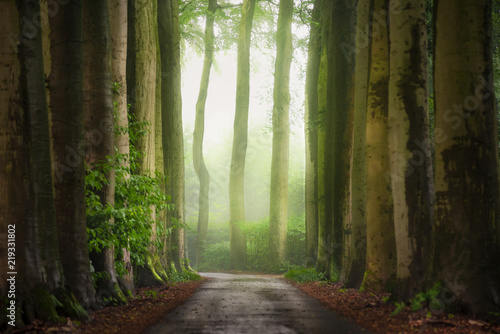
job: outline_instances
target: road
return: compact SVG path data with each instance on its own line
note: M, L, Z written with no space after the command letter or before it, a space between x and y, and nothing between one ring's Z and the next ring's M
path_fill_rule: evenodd
M210 279L184 304L168 314L162 322L148 329L146 333L150 334L163 333L235 333L250 333L254 334L273 333L305 333L309 334L332 333L350 334L368 333L357 325L349 322L325 308L316 300L309 297L282 279L265 276L227 274L217 273L202 273L201 275Z

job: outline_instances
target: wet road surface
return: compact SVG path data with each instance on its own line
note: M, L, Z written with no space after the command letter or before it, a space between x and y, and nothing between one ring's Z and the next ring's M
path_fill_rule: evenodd
M269 333L305 333L310 334L331 333L354 334L367 332L357 325L351 323L323 307L318 301L307 296L281 279L262 276L213 273L202 273L201 275L210 279L184 304L168 314L161 323L149 328L146 333L150 334L165 333L250 333L258 334Z

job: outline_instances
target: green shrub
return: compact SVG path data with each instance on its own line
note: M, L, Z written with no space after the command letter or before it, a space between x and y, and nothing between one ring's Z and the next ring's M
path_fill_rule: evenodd
M300 283L320 281L326 281L323 274L316 271L314 268L297 267L287 271L284 275L284 277L295 282Z

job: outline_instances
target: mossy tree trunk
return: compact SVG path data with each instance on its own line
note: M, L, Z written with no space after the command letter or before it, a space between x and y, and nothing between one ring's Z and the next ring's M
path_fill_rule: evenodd
M210 73L213 61L214 51L214 24L215 14L218 5L216 0L209 0L206 17L205 34L204 38L205 46L205 53L199 92L196 107L196 113L195 126L193 134L193 163L195 171L198 176L200 184L199 193L199 205L195 254L195 264L199 264L201 259L206 239L209 219L209 199L210 177L204 161L203 150L205 108L208 92Z
M435 5L434 89L436 114L435 136L436 176L435 222L433 234L432 282L441 281L451 293L447 307L454 305L459 309L478 314L484 314L499 309L500 303L499 271L500 267L498 224L499 211L498 148L496 103L494 94L491 37L491 0L462 0L458 1L440 0Z
M83 41L82 18L82 1L73 1L59 7L58 15L49 16L51 67L48 83L50 94L50 103L52 127L52 137L55 183L55 207L58 226L58 235L61 261L68 283L79 302L86 308L96 305L96 294L91 278L87 239L85 208L84 129L83 78Z
M285 262L287 227L288 189L289 149L289 119L290 91L289 87L291 62L293 53L292 36L291 28L293 13L293 0L280 0L276 39L277 39L277 52L275 66L273 100L273 114L272 118L273 132L270 196L269 239L269 265L272 270L279 270L281 264Z
M320 30L318 26L321 12L321 0L315 0L312 16L312 20L310 28L310 37L308 49L308 57L306 78L305 101L305 127L306 149L305 198L306 224L306 266L316 265L316 261L318 249L318 123L318 89L319 71L321 56L321 49Z
M390 164L388 146L388 95L389 73L389 48L387 18L387 4L385 0L374 0L371 10L371 38L369 83L367 100L366 133L366 197L367 241L367 265L362 287L378 291L391 291L394 286L396 275L396 252L393 217L393 202L391 188Z
M426 18L424 0L416 1L411 0L399 1L394 0L389 3L390 40L389 119L389 142L392 189L394 205L394 221L397 256L397 283L395 292L398 298L407 300L423 290L429 255L433 213L433 180L428 131L429 127L428 108L427 49Z
M235 111L234 130L229 186L230 216L230 239L231 267L234 269L241 269L245 267L246 261L246 240L238 224L245 221L244 182L244 174L247 146L248 118L250 86L250 47L251 33L256 0L244 0L242 7L242 14L239 28L238 45L237 68L236 109Z
M327 265L327 276L335 281L339 280L346 250L344 245L349 236L345 231L349 228L350 202L350 167L352 148L352 142L354 102L354 72L355 60L354 53L345 53L344 45L355 45L355 26L356 19L355 6L351 3L343 1L334 2L331 11L331 16L328 52L327 93L325 140L325 223L330 225L332 240L332 252Z
M127 131L128 125L127 90L126 70L127 62L127 40L128 36L127 31L128 17L126 0L107 0L108 7L111 43L111 77L113 85L116 85L113 90L113 99L116 116L115 120L116 126L119 130L114 139L119 154L127 159L118 161L118 167L129 168L130 162L128 159L130 151L129 142L129 136ZM121 288L130 293L134 293L133 270L130 255L130 250L123 248L123 261L125 265L126 272L124 276L118 278ZM124 179L128 179L131 176L125 172Z
M369 49L368 40L370 32L369 20L370 0L359 0L357 7L357 16L355 48L356 57L355 70L355 78L353 140L353 147L351 169L351 210L350 227L351 233L350 240L347 252L349 256L342 269L343 272L342 277L347 287L358 288L362 285L366 264L366 120L367 94L369 71ZM347 48L353 46L347 45L346 50L350 52L354 50Z
M83 12L84 80L83 91L84 99L86 158L86 164L90 170L98 170L104 174L105 181L101 189L95 191L100 199L100 203L104 208L108 206L113 207L115 194L115 169L101 166L105 163L107 167L115 155L114 137L115 131L111 75L111 46L109 26L108 8L106 2L101 1L97 2L83 2ZM105 247L99 252L91 252L90 255L95 272L102 273L96 284L100 295L114 298L115 302L125 303L125 299L121 290L118 286L114 257L114 246ZM97 226L112 224L114 220L110 217L104 217L108 221L88 222ZM111 234L111 226L105 227ZM108 293L100 293L105 290Z

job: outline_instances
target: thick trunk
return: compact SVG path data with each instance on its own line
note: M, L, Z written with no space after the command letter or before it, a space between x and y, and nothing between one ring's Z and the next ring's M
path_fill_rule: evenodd
M389 142L394 210L394 220L397 256L397 284L395 292L400 299L407 300L422 290L428 262L433 211L433 181L428 132L427 41L424 0L417 1L407 0L402 2L394 0L390 2L390 50L389 109Z
M193 134L193 163L195 171L198 176L200 184L199 197L199 210L197 228L197 233L195 255L195 264L199 264L201 260L207 234L209 215L209 197L210 177L204 161L203 152L204 120L210 73L213 61L214 49L214 17L217 7L217 0L209 0L206 18L205 35L205 54L198 98L196 106L196 115L195 126Z
M357 23L355 47L356 56L355 77L354 118L353 139L354 137L351 169L351 223L350 221L351 234L349 246L346 252L350 255L343 267L343 276L346 286L353 288L359 288L363 280L366 264L366 123L367 93L369 70L369 49L368 44L370 0L359 0L357 8Z
M355 61L354 54L346 54L343 49L343 45L355 45L355 8L351 3L339 1L334 3L331 10L332 15L328 49L327 100L325 138L325 223L331 225L333 246L331 256L329 260L327 273L328 277L336 281L340 279L340 277L345 249L344 243L350 234L345 232L348 228L350 209L350 165L353 139L352 134L353 129L354 69Z
M389 50L387 20L387 8L385 0L375 0L372 10L371 55L368 94L367 100L366 149L367 159L366 164L366 192L367 196L366 207L367 231L367 262L366 271L362 287L379 291L391 291L394 287L396 272L396 256L393 217L393 203L391 189L391 181L388 145L388 93L389 71Z
M271 173L269 232L269 265L272 270L279 270L280 266L285 260L287 228L288 188L289 148L289 117L290 95L289 88L291 63L293 51L291 26L293 13L293 0L280 0L278 23L276 36L277 42L277 51L275 67L273 102L273 139Z
M108 164L108 157L113 157L115 152L114 141L114 120L111 77L111 56L109 25L107 2L85 2L83 9L83 19L84 31L83 35L84 53L84 97L86 162L91 170L96 169L104 173L106 181L102 188L96 192L103 207L114 206L115 186L115 171L113 167L108 170L103 169L99 164ZM90 253L92 264L96 272L104 273L97 281L96 285L99 292L107 290L106 298L110 294L118 301L124 303L125 299L118 285L115 269L114 254L114 247L110 246L103 249L99 252ZM109 221L92 222L99 225L112 223L113 219Z
M130 152L128 131L124 130L128 128L127 88L126 72L127 52L127 25L128 21L127 8L127 1L123 0L107 0L108 7L111 43L111 79L115 89L113 89L113 100L115 108L116 117L115 118L116 126L119 130L114 139L114 143L118 150L118 154L126 158L118 161L120 167L129 167L129 162L128 157ZM125 265L126 272L124 276L118 278L121 288L129 293L134 293L133 270L130 258L130 251L125 248L122 250L124 255L122 260ZM126 173L123 179L128 179L130 174Z
M95 291L91 278L88 252L84 197L85 185L85 177L84 162L85 155L84 140L83 71L82 14L82 1L74 1L59 7L58 15L49 16L51 53L51 69L49 78L50 104L52 119L52 137L55 180L55 208L58 221L58 233L61 262L69 285L79 302L85 307L96 306Z
M242 8L242 14L239 28L238 45L237 70L237 82L236 105L234 125L234 132L229 187L230 219L231 267L234 269L241 269L245 267L246 261L246 241L238 223L245 222L244 181L244 174L247 145L248 119L250 84L250 42L253 18L256 0L244 0Z
M499 270L498 215L499 186L498 179L498 147L496 107L493 86L493 74L491 40L491 0L478 1L466 0L457 1L441 0L435 3L435 39L434 74L436 118L435 134L436 176L435 222L433 234L432 282L440 281L444 284L443 293L448 290L446 307L453 303L460 309L484 315L500 306Z

